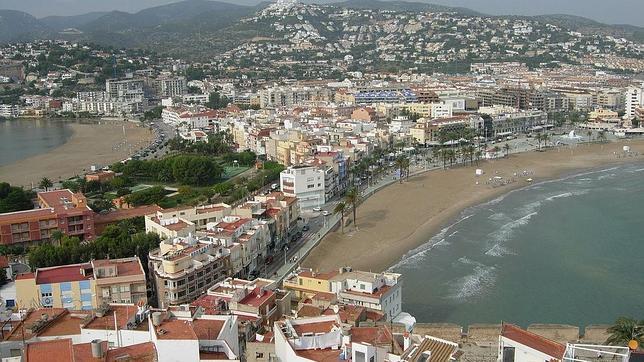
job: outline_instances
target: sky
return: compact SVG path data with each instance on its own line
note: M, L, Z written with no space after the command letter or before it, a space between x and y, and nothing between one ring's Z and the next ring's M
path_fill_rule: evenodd
M511 14L522 15L557 14L561 13L582 16L610 24L630 24L644 27L644 0L415 0L421 2L429 2L439 4L465 7L485 13L495 15ZM50 15L76 15L94 11L106 11L117 10L133 12L152 6L174 2L178 0L0 0L0 9L12 9L25 11L37 17L42 17ZM256 4L260 0L222 0L227 2L246 5ZM306 0L312 2L333 2L333 0Z

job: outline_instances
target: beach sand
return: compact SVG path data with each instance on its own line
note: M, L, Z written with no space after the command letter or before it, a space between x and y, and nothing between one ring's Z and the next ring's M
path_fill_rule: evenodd
M90 123L68 123L73 132L69 140L64 144L46 153L34 156L0 167L0 181L30 188L32 183L36 186L43 177L47 177L55 182L66 179L75 175L80 175L89 170L91 165L105 166L124 159L128 157L137 150L149 144L154 138L153 132L146 127L140 127L136 124L123 121L97 121ZM127 145L125 145L123 131L124 125L127 137Z
M410 178L408 182L392 184L364 201L357 209L357 231L352 227L346 227L343 235L339 227L324 238L303 261L302 266L324 271L333 270L343 266L351 266L355 269L373 271L383 271L400 260L404 254L426 242L465 208L496 198L505 193L528 185L527 178L532 178L536 182L557 178L586 169L638 160L644 162L644 140L622 140L614 143L583 145L572 148L550 149L543 152L531 152L511 155L507 158L483 162L476 166L461 166L452 169L432 171ZM516 182L495 188L485 183L488 179L497 176L511 179L516 171L519 175ZM622 153L623 145L630 145L632 153L640 153L638 157L617 157L613 152ZM474 173L476 168L484 169L485 174L477 178ZM522 176L524 170L534 171L534 175ZM352 217L350 211L345 219Z

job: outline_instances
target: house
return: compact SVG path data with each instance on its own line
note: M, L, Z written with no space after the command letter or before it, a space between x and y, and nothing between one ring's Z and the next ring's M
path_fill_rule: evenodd
M503 324L499 338L499 346L497 360L505 362L532 362L555 361L562 361L566 350L566 346L531 332L522 329L516 325L508 324Z

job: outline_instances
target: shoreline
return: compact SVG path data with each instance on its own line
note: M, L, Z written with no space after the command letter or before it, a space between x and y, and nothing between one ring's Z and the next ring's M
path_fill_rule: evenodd
M85 120L66 123L72 133L65 143L39 154L22 159L0 167L0 181L10 183L16 186L31 188L32 183L36 186L43 177L49 177L54 183L89 171L92 165L103 167L126 158L151 142L155 135L146 127L140 127L136 124L131 122L107 120ZM127 142L124 141L123 132L125 126Z
M481 205L518 190L545 182L555 182L585 172L598 171L606 166L643 161L644 139L624 140L602 144L583 144L574 148L550 149L544 152L533 151L513 154L509 157L481 162L479 166L460 165L451 169L430 171L414 176L402 184L395 183L385 187L364 201L358 208L358 232L352 226L345 228L345 235L338 228L328 233L303 261L302 266L324 271L332 270L348 265L360 270L384 271L396 266L402 259L410 256L421 247L432 248L438 242L428 245L431 240L455 223L459 222L461 214L467 209ZM515 172L526 169L534 171L533 182L525 182L526 176L520 176L517 182L495 188L476 182L485 180L496 175L510 179ZM624 144L630 145L632 153L639 152L639 157L618 158L613 152L619 153ZM480 179L473 176L475 168L481 168L486 172Z

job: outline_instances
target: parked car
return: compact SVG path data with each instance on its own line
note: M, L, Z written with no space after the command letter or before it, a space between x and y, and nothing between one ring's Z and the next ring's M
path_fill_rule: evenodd
M314 206L313 211L318 212L320 212L322 210L321 207L315 207Z

